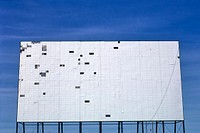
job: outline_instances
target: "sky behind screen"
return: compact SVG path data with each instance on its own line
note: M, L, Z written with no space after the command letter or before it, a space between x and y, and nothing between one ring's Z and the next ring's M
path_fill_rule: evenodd
M51 41L52 40L180 40L181 67L182 73L183 97L184 109L186 124L186 132L194 133L200 131L200 102L200 68L200 1L196 0L182 0L178 1L170 0L114 0L37 0L0 0L0 124L0 132L11 133L15 131L17 99L18 66L19 62L19 45L20 41L45 40Z

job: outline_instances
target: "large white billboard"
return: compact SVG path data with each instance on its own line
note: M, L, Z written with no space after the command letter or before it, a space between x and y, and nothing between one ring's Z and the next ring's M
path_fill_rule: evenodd
M182 94L180 68L179 45L178 41L44 41L40 42L21 42L20 53L19 83L18 92L18 109L17 122L56 122L60 121L64 122L73 121L143 121L166 120L183 120Z

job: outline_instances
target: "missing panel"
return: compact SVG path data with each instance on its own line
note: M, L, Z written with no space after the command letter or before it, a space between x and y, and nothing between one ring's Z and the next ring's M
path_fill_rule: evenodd
M80 72L81 75L85 74L83 73L85 72Z
M90 103L90 100L85 100L85 103Z
M80 89L80 86L75 86L75 89Z
M42 45L42 51L47 51L47 46L46 45Z
M110 114L106 114L105 117L111 117L111 115Z
M27 45L27 49L29 47L30 48L33 46L31 45Z
M46 73L44 72L42 72L40 73L41 77L46 77Z
M65 67L65 64L60 64L60 67Z
M40 43L40 41L32 41L32 44Z
M20 97L25 97L25 94L20 94Z
M35 82L34 85L39 85L39 82Z
M37 69L41 66L39 64L35 64L35 69Z
M31 57L31 55L26 55L26 57Z

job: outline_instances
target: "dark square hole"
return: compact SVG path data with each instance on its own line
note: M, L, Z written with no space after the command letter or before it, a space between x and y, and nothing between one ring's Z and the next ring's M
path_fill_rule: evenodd
M25 95L24 94L20 94L20 97L25 97Z
M46 77L46 73L44 72L42 72L40 73L41 77Z
M94 55L94 53L92 52L90 52L89 55Z
M90 100L85 100L85 103L90 103Z
M80 89L80 86L75 86L76 89Z
M39 85L39 82L35 82L34 85Z
M42 55L47 55L47 53L42 53Z
M40 41L32 41L32 44L40 43Z
M96 74L96 72L93 73Z
M26 57L31 57L31 55L26 55Z
M47 51L47 46L46 45L42 45L42 51Z
M46 95L46 92L43 92L43 95Z
M80 72L81 75L85 73L84 72Z
M23 47L21 50L20 48L20 54L22 51L26 51L25 50Z
M74 51L69 51L69 53L74 53Z
M105 117L111 117L111 115L110 114L106 114Z
M35 69L37 69L41 66L38 64L37 64L35 65Z
M65 64L60 64L60 67L65 67Z
M83 55L80 55L80 57L83 57Z
M118 47L114 47L114 49L118 49Z

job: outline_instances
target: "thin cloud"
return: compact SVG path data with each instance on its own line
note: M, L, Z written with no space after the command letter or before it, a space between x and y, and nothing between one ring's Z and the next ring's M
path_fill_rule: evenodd
M3 96L8 95L16 94L17 90L17 88L0 88L0 96L1 96L5 95Z
M17 75L12 73L13 74L9 73L5 73L3 72L1 73L0 74L0 79L1 81L6 80L4 81L9 80L16 80Z
M0 56L0 64L18 64L19 58L18 60L19 56L17 54L11 53L5 53L5 51L0 50L1 51Z

